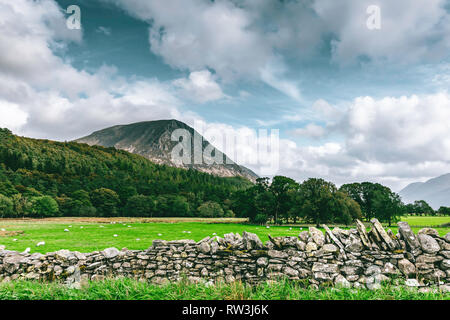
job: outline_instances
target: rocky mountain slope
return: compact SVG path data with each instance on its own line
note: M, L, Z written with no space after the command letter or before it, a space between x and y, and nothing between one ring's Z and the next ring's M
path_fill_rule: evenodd
M119 125L97 131L88 136L75 140L76 142L107 147L113 147L144 156L153 162L187 169L189 168L219 176L225 177L240 176L255 181L258 176L248 168L239 165L230 160L227 156L215 148L213 155L223 158L223 164L207 164L203 161L200 165L194 161L194 151L191 152L191 160L189 164L185 164L181 162L174 162L172 159L172 150L179 142L171 140L172 132L177 129L185 129L190 133L192 150L194 145L194 134L199 134L193 128L182 122L177 120L158 120L135 123L126 125ZM210 143L202 137L202 152ZM214 152L218 152L217 156Z
M425 182L417 182L410 184L399 192L400 195L405 203L411 203L417 200L425 200L428 204L435 209L437 209L441 206L450 206L450 173L429 180Z

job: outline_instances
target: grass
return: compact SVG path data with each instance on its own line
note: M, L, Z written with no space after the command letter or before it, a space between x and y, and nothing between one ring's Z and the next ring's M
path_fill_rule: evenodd
M407 222L411 225L409 226L424 227L438 227L442 225L448 223L446 224L450 223L450 217L440 216L407 216L402 219L402 220Z
M365 289L346 289L324 288L317 290L306 287L300 282L284 281L271 284L263 284L256 286L245 285L239 282L228 284L221 283L211 286L200 284L189 284L182 282L158 286L143 282L130 279L122 279L114 280L110 279L99 282L89 282L80 289L69 289L60 283L42 283L22 280L0 284L0 300L450 300L450 295L439 291L425 293L421 293L414 289L389 285L384 285L381 289L373 291Z
M263 226L245 224L242 219L157 218L153 219L119 218L53 218L40 220L30 219L25 220L17 219L13 220L9 219L0 220L0 245L5 245L8 250L24 251L29 246L32 252L44 253L64 249L74 250L82 252L87 252L104 249L110 247L134 249L147 249L155 239L173 240L182 239L193 239L197 241L207 236L212 236L216 233L219 237L228 232L241 233L245 231L256 233L263 242L268 240L268 234L275 236L297 236L300 231L307 230L309 225L294 226L271 226L269 229ZM450 217L406 217L401 220L409 222L415 232L425 226L433 226L450 222ZM450 232L450 228L436 228L441 236ZM38 247L35 245L44 240L46 245ZM391 230L396 233L398 229L394 225ZM64 228L71 231L65 233ZM118 222L112 225L113 221Z

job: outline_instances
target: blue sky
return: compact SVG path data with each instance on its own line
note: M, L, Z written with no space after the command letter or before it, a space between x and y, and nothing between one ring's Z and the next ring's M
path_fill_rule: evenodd
M444 0L355 1L309 0L287 1L259 0L173 0L161 1L119 0L68 0L12 1L0 0L0 19L5 22L0 37L0 107L3 116L0 125L9 127L16 133L34 137L70 140L111 125L164 118L176 118L191 125L199 121L206 126L241 133L255 128L279 129L280 134L280 167L276 173L290 176L298 180L313 176L331 180L338 184L367 180L381 182L397 190L411 182L424 180L450 171L450 98L448 92L450 81L450 5ZM71 30L66 27L68 5L79 5L81 12L81 30ZM370 4L380 8L380 28L372 30L366 26ZM249 164L257 173L258 165Z

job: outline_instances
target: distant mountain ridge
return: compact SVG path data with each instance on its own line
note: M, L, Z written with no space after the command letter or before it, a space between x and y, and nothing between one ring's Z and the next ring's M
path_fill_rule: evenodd
M433 209L437 209L441 206L450 206L450 173L448 173L435 178L433 178L425 182L418 182L412 183L407 186L399 192L400 195L405 203L411 203L417 200L425 200Z
M147 121L123 125L118 125L96 131L89 135L75 140L76 142L107 147L113 147L143 156L155 163L184 168L191 168L203 172L224 177L240 176L252 181L256 181L257 175L249 169L235 163L224 154L217 149L213 152L218 152L217 157L222 157L224 164L215 164L209 165L205 163L197 164L193 161L194 154L191 155L191 164L175 163L172 159L171 153L173 149L179 142L171 140L172 132L177 129L186 129L191 135L191 146L194 146L194 134L202 136L191 127L184 123L174 119L166 120ZM209 144L209 142L203 138L202 152Z

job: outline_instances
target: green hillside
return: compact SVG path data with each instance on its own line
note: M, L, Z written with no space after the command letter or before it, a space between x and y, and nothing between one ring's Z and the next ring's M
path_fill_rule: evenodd
M224 178L192 170L186 170L153 163L141 156L129 153L125 151L73 142L59 142L14 136L8 129L0 129L0 217L45 216L193 216L199 215L232 216L229 204L230 195L235 191L250 186L250 182L240 177ZM206 209L197 209L204 203L208 204Z

